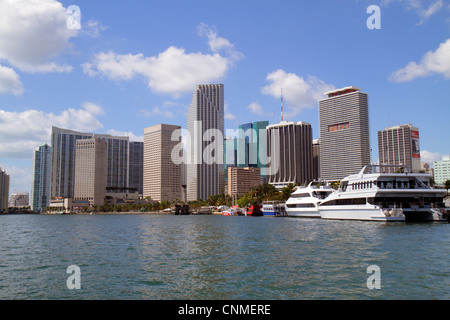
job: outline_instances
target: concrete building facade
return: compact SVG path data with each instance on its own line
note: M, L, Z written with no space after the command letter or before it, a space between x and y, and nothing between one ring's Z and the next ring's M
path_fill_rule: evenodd
M217 195L224 192L224 97L224 88L223 84L208 84L206 85L197 85L188 111L187 122L187 128L189 135L187 142L187 200L190 201L200 199L205 200L211 195ZM216 133L220 136L211 136Z
M444 157L442 160L434 162L434 179L436 184L443 185L448 180L450 180L450 157Z
M403 166L408 167L411 172L419 172L421 169L421 165L419 141L419 129L409 124L405 125L402 125L391 127L378 131L378 142L379 164L382 165L386 165ZM390 172L396 168L390 169L386 168L386 172Z
M94 138L90 139L76 140L75 174L74 200L88 200L91 206L96 206L103 205L105 200L107 184L106 180L107 176L106 172L107 156L107 142L101 138Z
M144 140L143 193L144 198L149 197L155 201L180 201L183 199L181 183L182 183L181 170L181 165L174 162L171 156L172 151L181 141L172 141L172 135L175 130L181 130L181 127L167 124L161 124L150 127L144 129Z
M320 145L320 178L327 180L340 180L349 175L357 173L366 165L370 165L371 157L369 127L369 107L368 94L361 92L360 88L351 86L324 93L329 97L319 101Z
M267 146L268 154L273 156L271 166L278 169L275 174L268 175L268 183L272 184L279 189L290 184L303 184L312 180L313 176L312 130L311 124L303 121L296 122L283 121L279 123L267 126ZM279 154L279 158L274 157L275 154Z
M238 195L242 195L250 191L252 187L257 186L261 184L260 173L260 168L248 167L228 167L228 193L232 198Z

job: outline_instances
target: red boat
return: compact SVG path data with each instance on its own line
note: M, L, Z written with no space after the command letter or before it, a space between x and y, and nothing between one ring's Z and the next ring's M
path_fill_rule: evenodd
M254 216L262 216L262 209L261 211L262 206L258 205L255 205L248 207L247 211L247 215Z

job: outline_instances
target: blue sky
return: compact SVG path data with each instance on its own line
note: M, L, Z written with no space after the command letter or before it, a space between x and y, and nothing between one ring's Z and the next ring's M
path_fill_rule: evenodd
M198 0L146 1L112 1L0 0L0 123L0 166L11 174L11 192L30 191L32 149L44 143L50 143L51 125L88 132L130 136L132 140L142 140L144 128L160 123L174 124L186 127L186 113L196 84L223 83L225 87L226 120L224 128L235 129L240 124L263 119L276 124L280 119L280 88L284 88L284 120L311 122L315 139L319 137L318 101L326 90L354 85L369 94L372 161L378 161L377 131L389 126L410 123L419 128L422 160L429 162L450 154L448 131L450 99L450 0L320 0L314 1L284 0L202 1ZM381 29L368 29L366 22L372 14L366 11L371 4L380 7ZM67 7L77 5L81 13L80 28L68 27L67 20L76 17L67 15Z

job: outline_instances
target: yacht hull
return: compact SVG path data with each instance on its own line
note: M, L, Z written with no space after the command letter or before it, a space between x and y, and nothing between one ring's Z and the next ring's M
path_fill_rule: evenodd
M343 208L330 207L330 208L320 210L320 215L322 219L345 220L375 221L388 222L405 222L405 217L403 214L399 214L388 216L383 213L381 209L377 208L363 208L365 207L347 209Z

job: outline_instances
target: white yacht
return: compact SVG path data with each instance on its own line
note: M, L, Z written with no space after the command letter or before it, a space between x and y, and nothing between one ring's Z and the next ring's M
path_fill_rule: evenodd
M299 187L292 193L290 197L286 202L286 207L287 215L293 217L301 217L320 218L319 207L319 203L322 201L332 193L336 191L327 184L317 186L318 181L313 181L306 187Z
M287 215L285 207L285 203L280 201L264 201L262 204L262 212L263 216L273 216L278 217Z
M432 188L429 182L432 175L420 173L409 173L397 166L387 166L374 165L365 167L357 174L348 176L341 181L338 191L332 194L319 204L320 218L327 219L360 220L386 221L424 220L443 221L447 214L444 210L443 200L446 194L446 190Z

